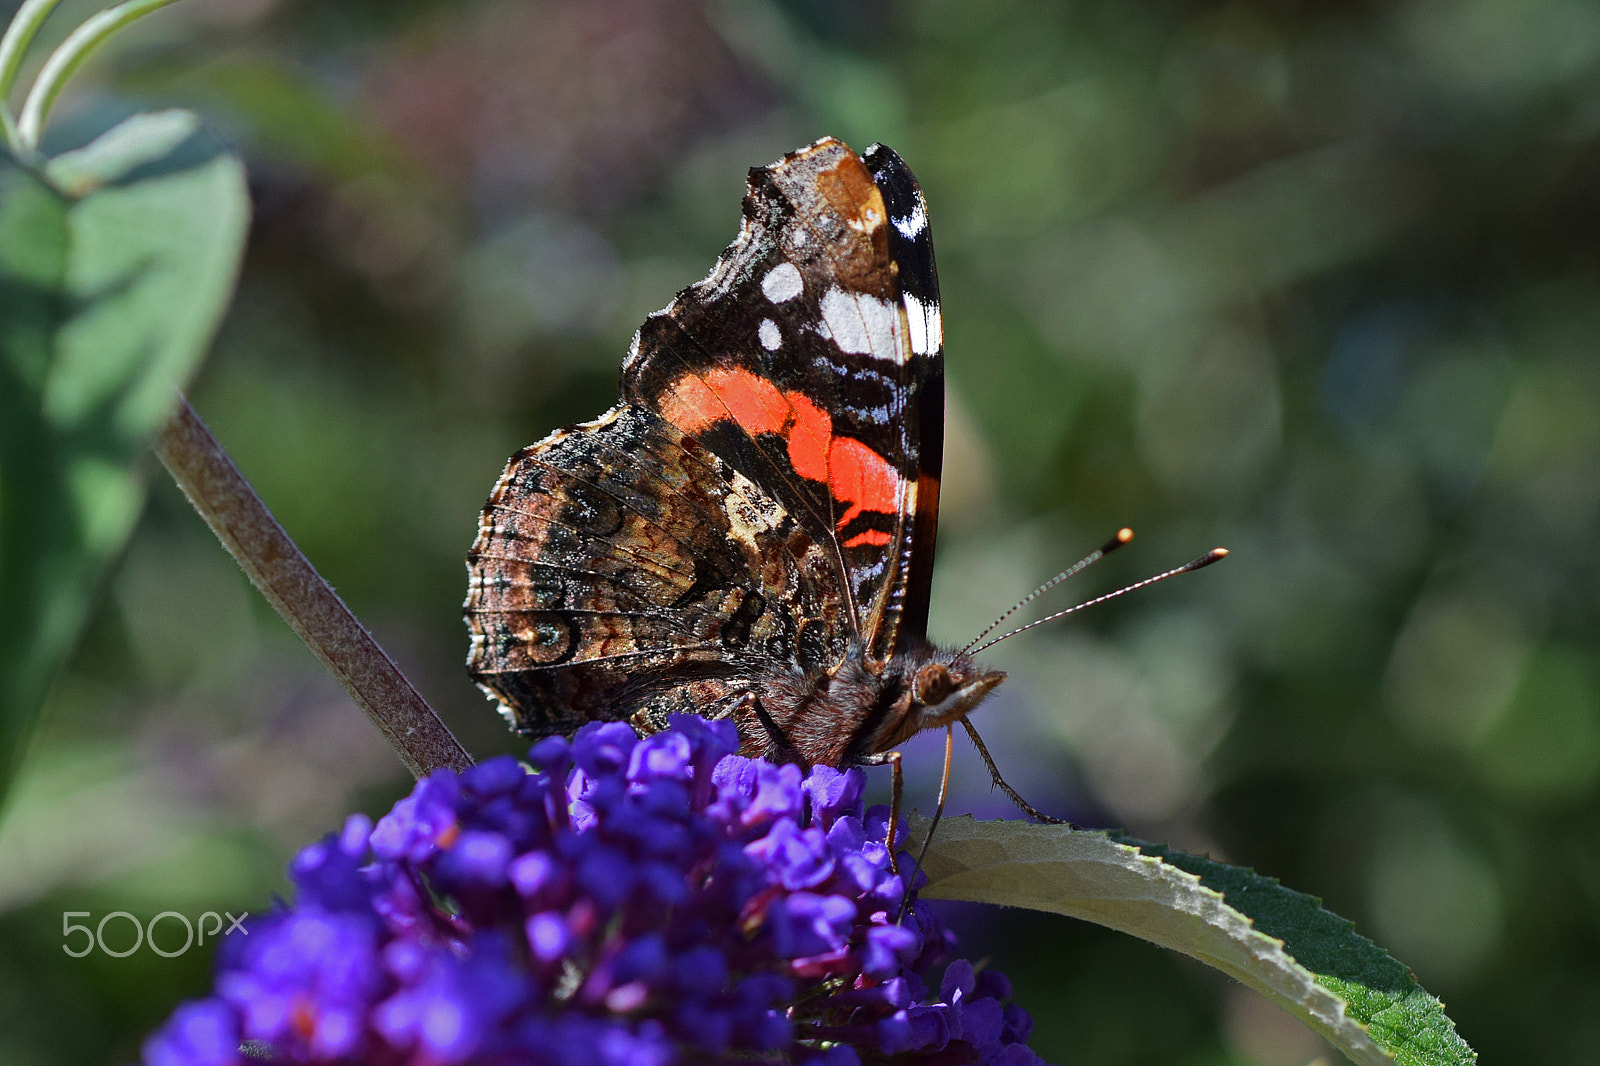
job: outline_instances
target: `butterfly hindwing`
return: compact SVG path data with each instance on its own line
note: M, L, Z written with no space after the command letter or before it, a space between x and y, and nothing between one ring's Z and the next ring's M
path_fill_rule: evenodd
M826 651L809 646L795 615L828 616L830 574L807 536L767 494L648 409L620 405L593 422L563 430L513 456L485 508L469 559L470 581L466 612L473 643L468 663L475 678L513 711L517 728L531 736L570 731L589 719L627 718L666 690L694 680L720 679L734 695L763 671L785 667L803 650L820 658Z

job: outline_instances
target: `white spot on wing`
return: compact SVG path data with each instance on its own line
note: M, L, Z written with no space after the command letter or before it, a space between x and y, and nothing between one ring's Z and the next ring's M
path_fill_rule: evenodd
M759 338L762 345L767 351L775 351L781 346L781 334L775 322L770 319L762 319L759 328Z
M729 533L739 542L756 550L763 537L781 528L787 513L764 492L742 475L733 471L730 481L729 491L724 500L724 508L730 523Z
M865 294L850 292L834 285L825 293L820 304L823 321L829 335L840 348L850 353L871 355L890 360L899 360L899 347L895 335L897 313L887 301Z
M895 227L906 239L913 240L920 236L927 227L927 215L925 205L919 196L912 212L908 217L894 220Z
M924 356L930 356L936 353L942 345L942 326L940 306L937 301L925 302L910 293L904 293L903 297L909 326L911 346L914 353Z
M775 303L783 303L800 295L803 289L801 275L795 265L789 262L782 262L770 270L761 281L762 290L768 299Z

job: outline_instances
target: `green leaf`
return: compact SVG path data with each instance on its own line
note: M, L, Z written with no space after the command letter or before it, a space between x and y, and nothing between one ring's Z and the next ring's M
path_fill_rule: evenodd
M98 587L128 538L144 501L144 482L136 461L198 364L231 296L246 235L249 199L240 161L186 112L137 115L88 146L47 163L43 174L0 150L0 602L0 796L15 773L50 682L77 640Z
M1110 833L1010 821L978 822L968 817L944 821L924 863L929 882L919 895L1045 910L1091 921L1185 953L1219 969L1266 996L1307 1023L1357 1063L1420 1066L1463 1066L1476 1062L1476 1054L1460 1039L1438 1000L1421 988L1406 967L1354 932L1351 923L1323 909L1318 900L1250 871Z

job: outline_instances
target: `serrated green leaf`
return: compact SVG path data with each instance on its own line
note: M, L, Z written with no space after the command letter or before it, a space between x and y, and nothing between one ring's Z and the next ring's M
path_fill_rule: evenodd
M924 863L929 882L919 893L926 898L964 900L1050 911L1091 921L1188 954L1227 973L1306 1022L1357 1063L1417 1066L1469 1066L1477 1057L1456 1032L1438 1000L1420 987L1407 968L1353 930L1351 923L1322 908L1318 900L1251 871L1109 833L1009 821L983 822L959 817L943 822Z
M185 112L168 112L132 118L80 151L57 158L41 173L0 151L0 602L0 795L14 773L51 680L76 641L99 583L126 541L142 506L145 489L134 462L173 408L174 397L198 364L231 296L246 233L248 197L240 161Z

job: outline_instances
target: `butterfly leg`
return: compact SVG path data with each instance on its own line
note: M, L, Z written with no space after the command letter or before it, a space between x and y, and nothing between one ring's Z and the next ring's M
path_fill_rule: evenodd
M977 749L991 775L993 786L997 787L1025 814L1044 824L1066 825L1072 828L1079 828L1068 821L1042 813L1024 800L1002 777L984 743L974 727L966 717L962 717L960 721Z
M896 919L897 926L902 923L910 905L912 884L917 872L921 870L936 829L941 819L946 802L953 755L953 725L947 725L942 777L934 815L930 823L922 846L915 861L912 877L907 884L907 890Z
M896 840L899 830L900 811L903 792L903 777L901 763L901 753L896 750L864 756L861 760L863 765L890 765L892 774L891 779L892 796L890 814L885 842L889 852L891 871L899 877L900 873L896 855Z

